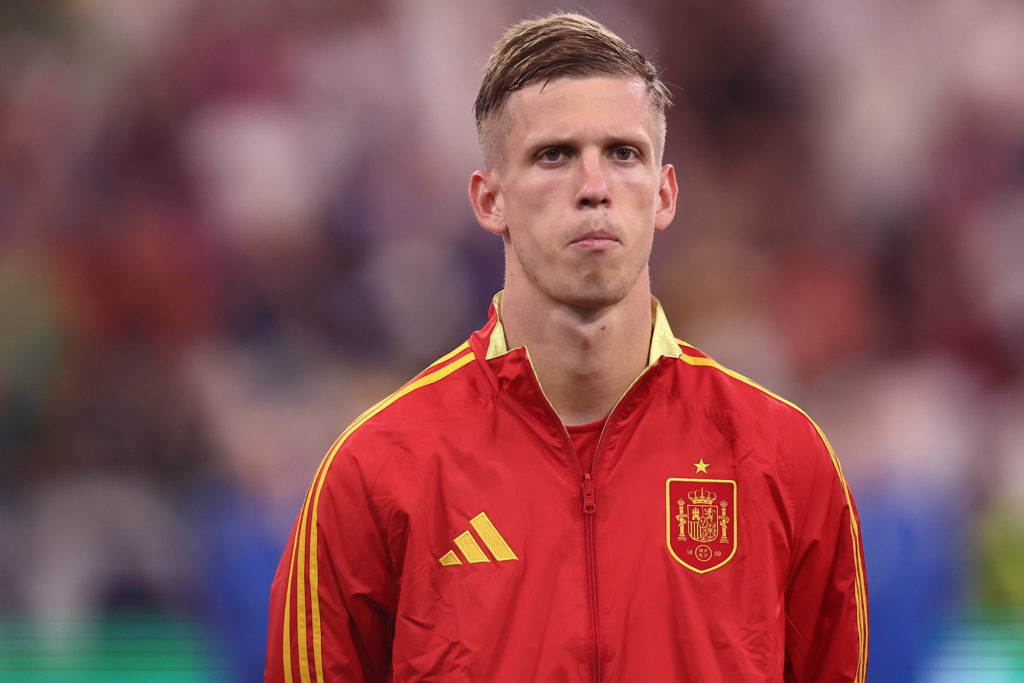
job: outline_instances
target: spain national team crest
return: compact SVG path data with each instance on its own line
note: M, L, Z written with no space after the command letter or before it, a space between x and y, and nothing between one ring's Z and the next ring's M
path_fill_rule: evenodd
M669 552L679 563L698 573L705 573L723 566L735 555L737 545L736 482L731 480L671 478L666 481L666 500L667 544Z

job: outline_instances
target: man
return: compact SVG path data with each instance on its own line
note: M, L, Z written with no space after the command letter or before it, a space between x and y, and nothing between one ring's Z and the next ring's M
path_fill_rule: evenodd
M507 287L495 297L488 323L470 339L356 420L335 442L314 477L273 584L266 675L267 681L864 681L867 653L867 600L856 510L835 456L817 427L800 410L675 339L649 285L648 262L654 233L667 227L675 214L677 190L673 167L661 164L668 93L650 62L606 28L583 16L564 14L518 24L505 33L487 67L475 108L486 169L472 174L469 197L481 225L504 239Z

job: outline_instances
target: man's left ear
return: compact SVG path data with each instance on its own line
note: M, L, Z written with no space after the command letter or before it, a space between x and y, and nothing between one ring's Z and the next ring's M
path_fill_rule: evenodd
M675 215L678 190L674 168L671 164L665 164L660 171L660 181L658 193L656 198L655 231L661 231L667 228L672 221Z

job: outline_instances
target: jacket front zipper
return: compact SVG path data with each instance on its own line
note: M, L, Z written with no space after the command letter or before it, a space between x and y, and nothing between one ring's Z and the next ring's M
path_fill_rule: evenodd
M596 511L596 499L594 486L590 472L584 472L568 429L562 424L569 450L578 472L582 478L582 505L585 557L586 588L588 609L590 613L590 624L593 640L589 655L591 676L592 683L598 683L600 679L600 638L597 602L597 578L594 530L594 515Z
M616 410L623 401L635 388L653 365L647 366L631 384L615 404L607 417L600 433L592 462L590 472L584 472L570 434L541 387L528 352L524 349L527 360L533 372L534 381L562 429L578 473L582 479L582 504L587 594L593 640L590 650L590 664L592 683L600 683L601 675L600 628L598 606L595 520L596 512L596 490L592 475L596 468L602 448L606 428Z
M582 482L584 538L587 576L587 591L592 621L591 625L594 639L591 656L592 683L600 683L601 677L600 629L598 610L596 543L595 527L596 519L596 492L593 478L602 450L606 429L614 414L623 401L636 387L652 365L648 366L637 377L615 404L607 417L600 433L591 464L591 471L583 474ZM573 455L576 460L578 470L582 471L582 467L571 441L571 437L565 429Z
M596 500L593 480L590 472L584 474L583 483L583 518L588 601L591 614L591 627L594 641L591 651L591 670L593 683L598 683L601 677L600 672L601 661L600 654L600 630L598 612L597 577L595 526Z

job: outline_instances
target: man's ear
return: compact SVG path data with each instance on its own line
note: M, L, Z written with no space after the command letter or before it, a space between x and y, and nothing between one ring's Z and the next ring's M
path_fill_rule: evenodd
M671 164L665 164L660 171L660 183L658 193L656 197L655 230L661 231L667 228L672 221L675 215L678 190L674 168Z
M502 203L500 199L498 182L493 172L478 170L472 174L469 185L469 197L476 219L484 229L496 235L505 236L509 231L503 215Z

